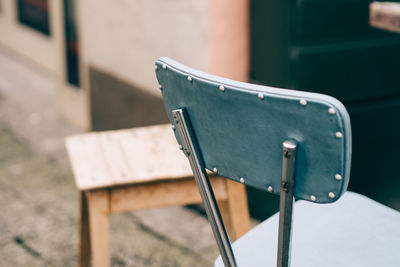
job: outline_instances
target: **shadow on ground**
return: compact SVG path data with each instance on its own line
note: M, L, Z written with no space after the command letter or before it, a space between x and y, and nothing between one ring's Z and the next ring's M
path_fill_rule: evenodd
M4 125L0 125L0 200L2 217L0 221L0 266L75 266L77 262L77 255L78 195L70 172L58 165L56 161L36 155ZM112 215L111 226L112 266L210 266L211 262L188 248L156 232L141 222L134 213Z

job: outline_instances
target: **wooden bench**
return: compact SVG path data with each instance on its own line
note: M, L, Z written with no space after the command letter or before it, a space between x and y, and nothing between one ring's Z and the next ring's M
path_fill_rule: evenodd
M99 132L94 132L68 137L66 144L76 183L80 193L79 266L89 266L90 256L94 266L110 266L109 236L109 217L111 213L131 211L176 205L183 205L201 203L201 199L199 194L187 159L179 149L170 125L159 125L154 126L122 130ZM246 194L244 186L224 179L210 172L211 181L224 218L228 223L228 228L232 239L236 239L249 230L249 217Z
M370 25L373 27L393 32L400 33L400 3L396 2L374 2L369 5L370 13Z

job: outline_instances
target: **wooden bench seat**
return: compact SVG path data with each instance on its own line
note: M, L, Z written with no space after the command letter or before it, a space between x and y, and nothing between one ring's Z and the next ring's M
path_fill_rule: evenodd
M196 186L189 163L184 155L179 149L170 125L158 125L131 129L89 133L72 136L66 139L66 145L77 186L80 192L81 218L80 228L79 265L88 267L91 255L94 266L110 266L109 243L109 214L115 212L122 212L168 206L201 203L201 199ZM224 218L228 223L230 232L233 239L237 238L249 230L249 217L245 190L243 186L223 179L214 173L210 173L211 180L217 200L220 204Z

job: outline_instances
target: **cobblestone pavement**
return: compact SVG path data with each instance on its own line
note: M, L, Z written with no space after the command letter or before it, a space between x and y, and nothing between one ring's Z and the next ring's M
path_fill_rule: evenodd
M59 167L56 161L37 156L19 140L14 135L10 129L1 124L0 129L0 201L1 205L0 236L0 266L76 266L77 254L77 231L78 197L69 171ZM147 225L141 222L141 218L132 213L112 215L111 224L112 261L114 266L208 266L212 263L180 243L156 232Z
M62 141L66 135L78 132L76 129L70 128L58 117L55 108L55 82L50 74L38 70L31 64L23 61L0 47L0 225L0 266L75 266L77 262L78 195L68 163ZM167 208L130 213L111 215L111 254L113 266L210 266L218 253L212 238L211 230L204 217L193 211L180 207Z

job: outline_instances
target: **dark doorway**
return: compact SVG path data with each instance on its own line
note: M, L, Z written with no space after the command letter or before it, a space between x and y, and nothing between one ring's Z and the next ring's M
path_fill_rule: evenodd
M79 88L80 84L79 69L79 51L77 31L76 25L75 2L74 0L64 0L64 16L65 38L65 47L66 59L67 79L68 83L75 86Z
M50 35L49 16L49 9L47 0L17 0L17 6L18 18L19 22L36 30L46 35Z

